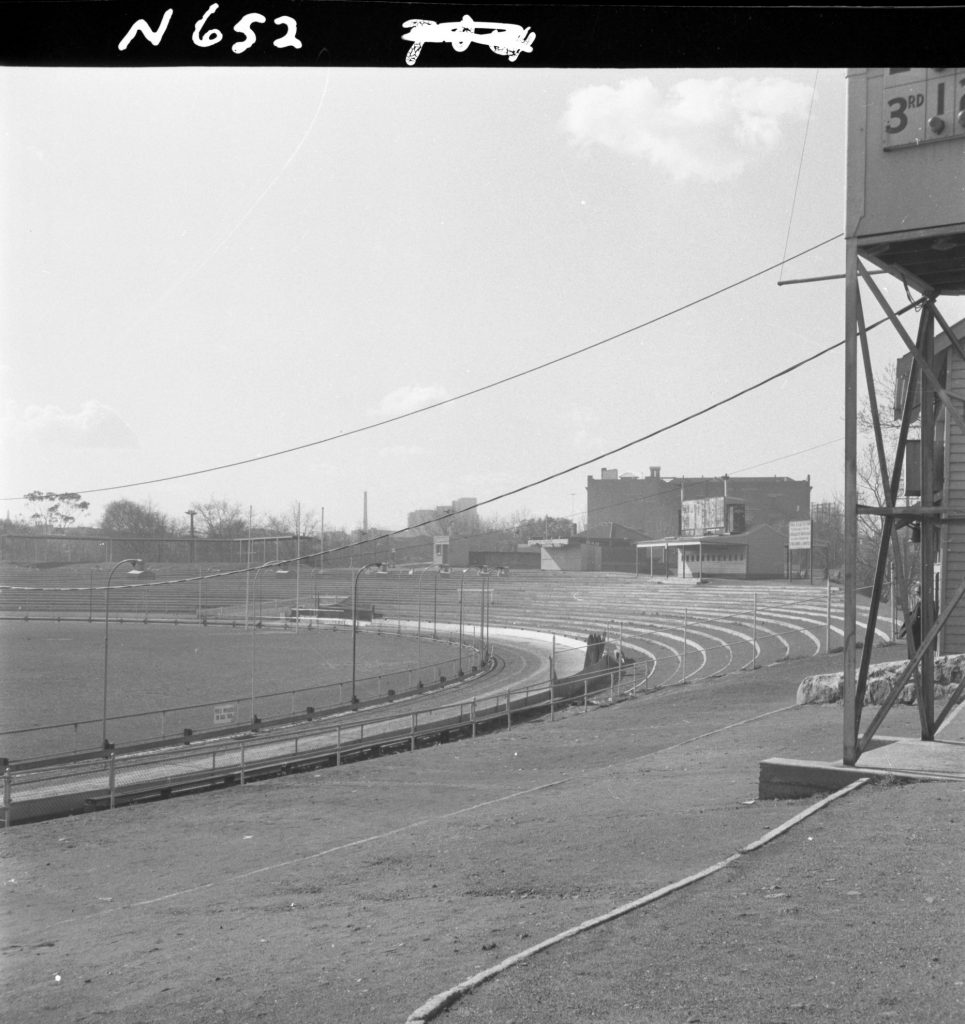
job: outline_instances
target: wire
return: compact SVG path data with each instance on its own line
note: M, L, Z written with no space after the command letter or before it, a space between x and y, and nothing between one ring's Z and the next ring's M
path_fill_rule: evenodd
M770 460L758 463L751 466L742 467L739 469L730 471L730 475L735 475L752 469L756 469L765 466L817 450L817 449L839 443L844 440L843 435L795 452L788 453Z
M846 340L842 339L785 368L656 430L541 478L486 499L460 510L466 512L506 499L612 456L683 425L726 405L802 368L846 344ZM399 530L387 532L359 543L369 543L397 536L417 527L408 527ZM458 513L454 512L428 520L416 526L426 526L449 519ZM885 317L865 328L869 331L887 322L889 318ZM896 311L896 315L901 315L915 306L913 302ZM347 545L335 550L342 550L358 545ZM307 554L301 558L312 557Z
M128 586L160 586L258 571L264 568L286 565L324 555L329 555L399 536L412 530L446 521L461 513L477 509L531 489L621 452L707 414L800 369L846 344L846 340L841 340L728 396L640 437L541 478L475 503L458 511L453 511L395 531L390 531L337 547L266 562L262 564L202 576L144 584L132 584ZM887 321L886 317L865 328L870 331ZM9 587L8 590L42 590L46 588ZM907 312L915 303L897 310L897 315ZM90 588L51 588L55 590L86 590Z
M593 506L592 513L598 514L614 510L629 505L639 504L680 492L681 484L705 478L681 476L667 478L674 482L673 486L654 491L649 494L632 497L608 504ZM721 479L723 475L734 476L743 472L786 460L842 441L844 437L840 436L802 450L786 453L773 459L753 465L731 470L724 474L710 479Z
M815 69L814 81L812 87L808 113L806 121L801 151L789 215L787 232L785 242L784 253L786 257L800 183L804 160L809 129L812 117L818 75L820 69ZM781 278L783 274L783 263L782 261Z
M129 586L160 586L258 571L263 568L285 565L324 555L330 555L405 534L412 530L446 521L459 514L488 505L536 487L633 447L724 406L789 374L845 345L847 341L841 340L761 380L652 432L539 479L478 502L457 512L453 511L395 531L390 531L354 542L293 557L264 562L263 564L196 577L145 584L133 584ZM885 317L867 326L865 331L871 331L889 320ZM917 302L913 301L895 312L900 315L915 307ZM43 590L47 588L7 587L8 590ZM90 589L86 588L50 588L55 590Z
M329 90L331 70L328 66L323 89L315 111L308 125L297 143L278 171L238 218L230 229L194 266L188 268L170 283L145 312L142 319L146 319L152 311L160 307L171 294L187 279L197 274L206 267L248 220L297 157L311 133L320 114Z
M841 232L769 266L637 325L585 346L514 374L420 408L324 438L273 452L211 467L145 480L95 488L81 488L67 489L84 494L94 494L162 483L211 473L275 458L350 437L412 417L462 400L517 380L598 348L687 310L749 282L842 237ZM0 501L22 501L22 496L1 498Z

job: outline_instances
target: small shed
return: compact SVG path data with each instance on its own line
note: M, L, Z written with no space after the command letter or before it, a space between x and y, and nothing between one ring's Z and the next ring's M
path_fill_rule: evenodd
M706 577L761 578L783 578L786 570L786 539L782 533L767 524L760 524L741 534L710 534L698 537L675 537L637 543L637 573L699 579ZM664 571L654 571L658 567Z

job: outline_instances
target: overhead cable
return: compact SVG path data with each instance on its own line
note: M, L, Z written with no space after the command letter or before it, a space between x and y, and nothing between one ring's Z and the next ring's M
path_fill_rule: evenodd
M270 561L257 565L205 575L130 586L157 586L239 574L310 559L323 555L329 555L385 540L407 533L411 530L443 522L463 513L506 499L617 454L703 416L796 371L845 345L846 340L840 340L728 396L701 408L673 422L609 450L538 479L485 499L458 511L451 511L398 530L385 532L363 540L287 558ZM903 315L917 304L912 302L896 311L896 315ZM869 331L887 322L888 318L883 318L865 327ZM10 587L9 590L43 590L47 588ZM86 590L89 588L50 588L56 590Z
M842 237L839 233L780 261L641 323L578 349L505 377L451 397L422 407L314 441L272 452L210 467L160 477L114 485L91 488L69 488L74 493L95 494L163 483L239 467L324 445L398 422L454 403L507 384L618 340L632 333L653 325L745 284ZM4 501L22 500L23 495L0 499Z

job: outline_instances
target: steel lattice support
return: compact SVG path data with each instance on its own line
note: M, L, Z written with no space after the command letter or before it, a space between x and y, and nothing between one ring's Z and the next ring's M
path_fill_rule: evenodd
M965 514L947 507L940 490L943 479L942 467L936 464L936 427L941 412L965 434L961 400L956 401L941 381L935 353L935 324L940 323L955 354L965 362L965 351L935 306L933 295L924 295L904 310L893 310L863 265L855 240L848 240L846 282L845 391L845 490L844 645L844 764L854 765L909 681L915 679L922 740L934 740L936 726L947 715L948 704L936 720L934 697L934 660L940 633L965 597L965 582L938 613L933 570L941 550L937 539L938 527ZM918 573L921 583L920 610L920 644L916 649L909 634L909 662L865 732L861 733L861 715L866 691L872 643L889 560L893 556L906 624L910 618L905 567L900 556L896 530L911 521L921 526ZM859 288L865 284L909 351L913 360L897 441L890 470L882 430ZM857 475L858 352L860 347L884 501L881 508L859 503ZM857 600L858 522L860 514L881 516L882 527L859 664L857 656ZM921 497L914 509L897 505L909 429L919 397L921 436ZM917 336L913 341L897 317L913 306L920 309Z

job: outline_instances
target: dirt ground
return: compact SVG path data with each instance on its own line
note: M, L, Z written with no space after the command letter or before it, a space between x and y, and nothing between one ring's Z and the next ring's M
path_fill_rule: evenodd
M786 664L649 695L611 708L571 712L474 739L205 794L13 828L0 836L2 859L2 1020L27 1024L51 1022L401 1024L430 998L536 944L719 862L814 803L757 800L758 762L767 756L841 758L841 706L793 706L800 678L839 665L834 657ZM836 801L771 843L688 887L528 957L454 1002L437 1020L502 1024L833 1021L948 1022L965 1018L964 784L958 783L867 786ZM917 735L915 709L896 708L885 722L888 734Z

